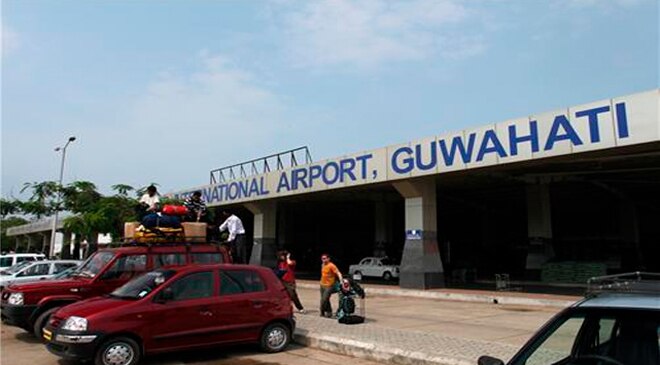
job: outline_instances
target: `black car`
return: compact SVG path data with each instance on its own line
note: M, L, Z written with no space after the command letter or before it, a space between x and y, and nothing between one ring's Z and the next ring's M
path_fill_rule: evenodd
M506 365L660 365L660 274L633 273L594 278L590 280L586 298L561 312L541 328ZM483 355L478 361L478 365L505 365L502 360Z

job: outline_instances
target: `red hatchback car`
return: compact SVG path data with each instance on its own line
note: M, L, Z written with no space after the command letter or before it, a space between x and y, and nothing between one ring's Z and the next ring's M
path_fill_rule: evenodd
M145 274L127 283L106 296L93 298L75 303L62 308L53 314L43 332L48 350L54 354L68 359L93 360L98 365L135 365L144 355L225 344L248 343L258 343L265 352L277 352L283 350L290 342L295 325L290 299L283 285L271 270L257 266L217 264L162 268Z

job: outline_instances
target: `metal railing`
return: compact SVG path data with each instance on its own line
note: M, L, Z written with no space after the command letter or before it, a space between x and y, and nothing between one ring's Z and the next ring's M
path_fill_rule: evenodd
M281 170L285 168L298 166L301 163L308 164L312 162L312 158L307 146L303 146L298 148L235 164L216 169L210 171L210 184L215 184L239 178L245 178L251 176L270 172L273 170Z

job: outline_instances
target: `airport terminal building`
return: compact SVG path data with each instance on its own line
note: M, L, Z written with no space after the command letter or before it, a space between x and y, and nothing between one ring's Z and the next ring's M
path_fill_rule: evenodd
M212 171L209 184L170 194L181 199L199 189L209 206L228 208L243 219L252 248L251 262L273 266L275 249L285 248L297 254L299 270L318 270L320 253L329 252L344 269L366 256L388 256L401 262L400 286L408 288L430 288L474 280L490 280L498 273L508 273L513 279L550 282L582 282L587 275L636 270L660 271L660 89L604 100L490 124L477 128L450 133L315 162L297 163L294 150L286 167L280 154Z
M497 274L508 274L512 279L537 283L584 283L589 276L639 270L660 272L660 88L636 94L608 99L491 124L315 162L304 147L211 171L209 184L167 194L181 199L200 189L208 206L232 211L242 218L251 247L251 263L274 266L276 249L286 248L295 254L299 271L319 272L319 254L330 253L342 271L367 256L387 256L401 263L400 287L425 288L491 283ZM38 222L8 229L7 234L16 237L17 246L23 241L49 252L51 223ZM64 233L64 241L71 241L71 233Z

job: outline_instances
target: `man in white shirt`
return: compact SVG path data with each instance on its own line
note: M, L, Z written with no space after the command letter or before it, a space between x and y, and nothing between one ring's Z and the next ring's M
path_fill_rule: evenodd
M227 231L229 232L228 241L232 250L232 254L234 263L243 264L247 263L246 258L247 253L246 246L245 230L242 221L236 215L232 214L227 211L223 211L222 214L226 219L219 228L220 232Z
M147 189L145 194L143 194L139 201L140 209L139 215L143 216L147 214L154 213L158 211L160 202L159 196L156 188L154 185L150 185Z

